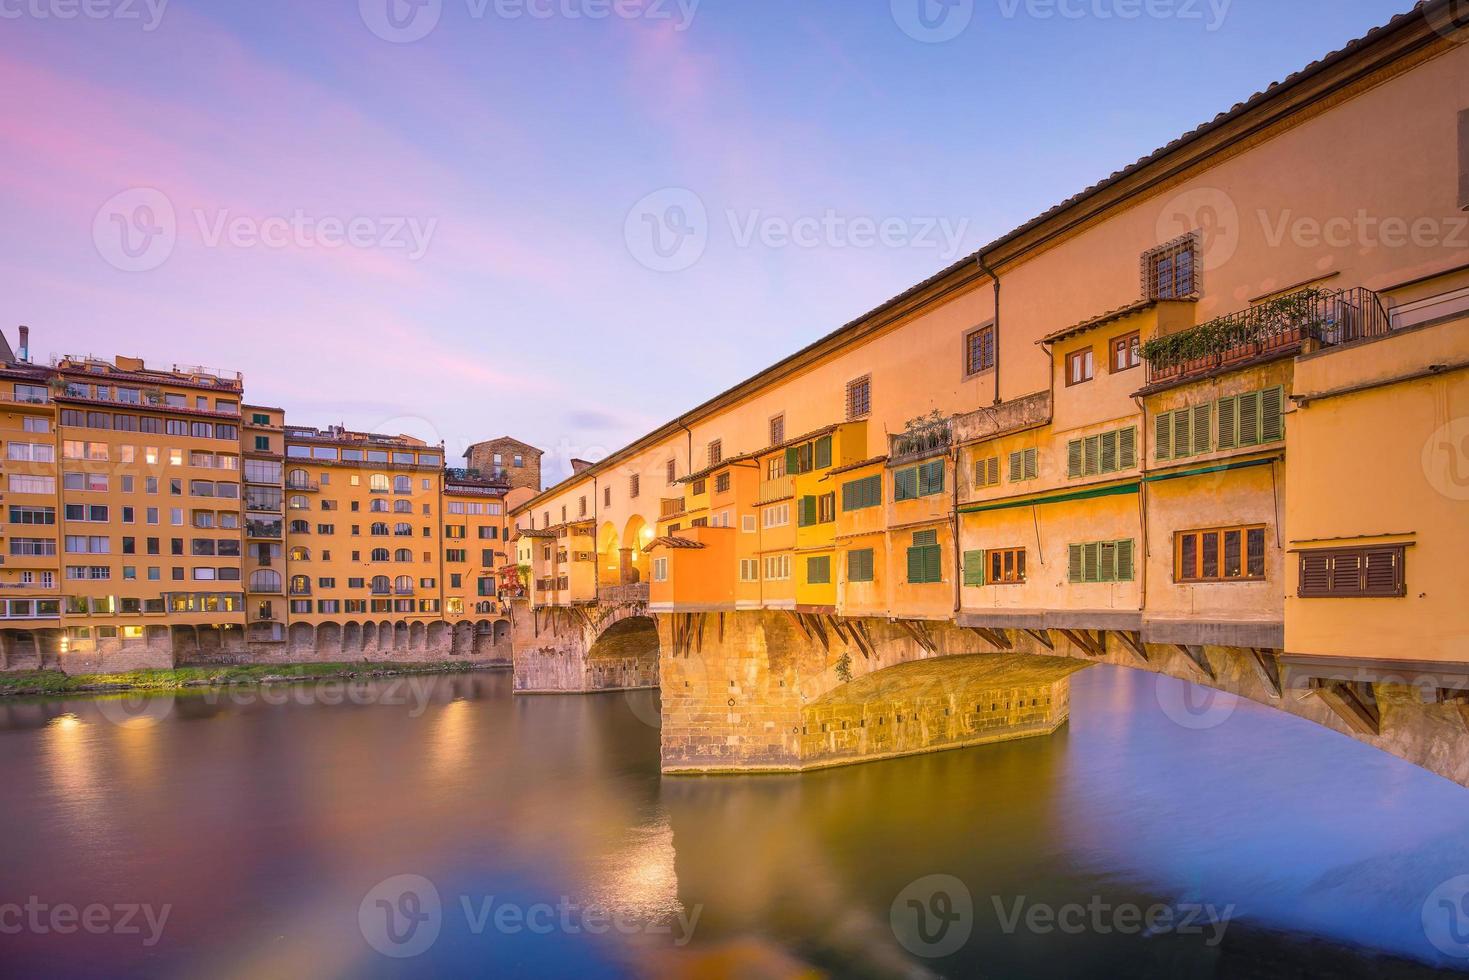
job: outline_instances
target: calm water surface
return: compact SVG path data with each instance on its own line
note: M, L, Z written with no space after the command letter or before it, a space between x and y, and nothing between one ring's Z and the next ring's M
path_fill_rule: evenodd
M1408 976L1469 963L1443 955L1425 935L1423 906L1440 883L1469 873L1469 791L1314 726L1248 703L1216 702L1208 729L1176 723L1185 685L1115 668L1095 667L1074 678L1072 722L1054 737L789 777L661 778L655 694L513 698L505 673L279 689L241 696L163 698L140 704L78 699L0 705L0 902L105 907L111 923L131 904L169 911L157 938L140 911L138 934L0 931L0 974L19 976L784 976L812 968L841 976ZM1201 921L1198 931L1142 930L1123 910L1165 906ZM1231 911L1221 939L1207 923L1209 909ZM1084 926L1063 931L1046 914Z

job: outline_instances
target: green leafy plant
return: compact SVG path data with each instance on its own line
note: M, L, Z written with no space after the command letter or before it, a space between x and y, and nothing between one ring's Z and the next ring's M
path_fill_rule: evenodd
M844 653L836 663L835 670L838 677L843 683L849 683L853 679L852 670L852 659L850 653Z
M1247 310L1216 319L1183 331L1152 338L1140 346L1140 355L1155 368L1165 368L1216 355L1235 348L1245 347L1290 331L1298 331L1301 337L1318 337L1333 324L1327 300L1337 294L1316 288L1308 288L1260 304Z

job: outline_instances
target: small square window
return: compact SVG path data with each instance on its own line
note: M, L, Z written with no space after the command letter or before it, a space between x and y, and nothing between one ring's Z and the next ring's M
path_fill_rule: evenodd
M1140 366L1140 334L1136 331L1113 339L1110 344L1110 352L1109 364L1111 373L1118 373Z
M1089 381L1094 377L1094 362L1093 349L1089 347L1081 350L1074 351L1066 355L1066 386L1072 386Z
M964 336L964 376L969 377L993 369L995 365L995 331L991 324L971 331Z

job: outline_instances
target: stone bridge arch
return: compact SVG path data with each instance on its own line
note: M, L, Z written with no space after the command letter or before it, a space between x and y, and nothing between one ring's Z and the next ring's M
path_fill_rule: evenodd
M645 599L635 598L626 601L595 605L533 609L523 602L515 602L509 628L516 688L517 693L584 693L658 687L660 655L658 622L648 614Z
M1147 643L1138 632L1117 629L960 627L949 621L896 621L765 611L660 614L664 771L795 770L939 749L1051 730L1065 721L1067 676L1092 664L1106 663L1167 676L1258 702L1297 715L1469 786L1469 678L1361 675L1296 663L1272 649ZM1018 712L1023 700L1044 700L1044 687L1050 686L1054 716ZM874 735L873 724L918 726Z

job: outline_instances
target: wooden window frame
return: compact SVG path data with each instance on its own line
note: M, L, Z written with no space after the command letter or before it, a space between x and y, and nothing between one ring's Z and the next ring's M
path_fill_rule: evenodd
M722 439L713 439L708 443L707 450L707 465L712 466L719 464L723 460L722 451Z
M974 475L974 485L976 489L990 488L1000 484L1000 458L997 454L976 459Z
M1123 373L1140 367L1142 362L1140 351L1141 340L1139 331L1134 331L1112 338L1109 342L1109 374L1116 374ZM1127 359L1132 362L1124 366L1118 367L1118 358L1119 350L1126 350L1128 354Z
M1265 524L1233 525L1176 531L1174 537L1173 580L1176 584L1222 584L1255 583L1268 581L1269 527ZM1226 535L1232 532L1240 534L1240 574L1227 576L1225 567ZM1261 540L1260 574L1250 574L1250 559L1253 554L1248 542L1251 532L1259 532ZM1204 536L1212 536L1215 540L1215 575L1204 576L1205 555ZM1185 541L1189 538L1194 538L1193 561L1193 574L1186 574L1183 564Z
M964 334L962 340L963 376L966 381L995 370L997 349L994 323L989 323L971 329ZM974 344L975 339L988 335L988 357L985 359L985 348L982 343L976 351ZM976 366L974 356L978 352L980 363Z
M831 555L816 555L806 557L805 579L807 585L832 585ZM824 567L824 578L818 580L812 577L813 568L818 566Z
M1038 447L1029 447L1011 452L1007 460L1008 464L1009 482L1025 482L1038 479Z
M871 548L864 549L849 549L846 554L847 583L875 583L875 549ZM867 567L857 569L859 574L854 574L853 567L853 560L855 556L865 556L866 557L858 561L859 567L864 560Z
M783 444L785 440L785 417L783 412L770 417L768 421L769 443L772 446L777 446Z
M677 482L676 467L676 460L669 459L666 463L666 484L670 486Z
M1065 356L1065 387L1072 387L1091 382L1095 377L1095 347L1088 346L1068 352ZM1087 376L1074 380L1073 364L1085 358L1090 360Z
M715 476L715 493L728 493L731 487L732 478L730 472L723 472Z
M640 479L638 474L631 474L629 477L629 498L634 499L638 498L640 493Z
M1191 232L1185 235L1147 251L1141 257L1142 292L1145 298L1152 300L1186 299L1200 295L1201 264L1199 235ZM1185 254L1189 255L1187 281L1180 275L1178 259ZM1164 260L1172 260L1165 289L1162 270ZM1183 285L1189 286L1187 290L1179 289Z
M1298 598L1401 598L1407 596L1405 563L1408 544L1399 543L1338 548L1302 549L1298 551L1299 572L1297 594ZM1391 579L1387 584L1374 586L1368 581L1373 558L1379 561L1385 558L1392 562ZM1322 562L1327 563L1323 570L1327 577L1322 587L1309 584L1314 573L1308 566ZM1356 568L1337 568L1338 563L1355 558Z
M1137 552L1135 539L1113 539L1068 544L1068 559L1067 584L1106 584L1129 583L1137 580ZM1087 574L1087 564L1094 564L1096 569L1095 577ZM1088 561L1087 549L1096 549L1094 561ZM1122 574L1125 555L1126 575Z

